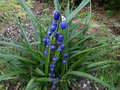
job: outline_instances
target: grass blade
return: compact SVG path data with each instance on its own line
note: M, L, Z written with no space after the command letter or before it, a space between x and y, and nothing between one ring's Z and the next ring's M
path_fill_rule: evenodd
M5 80L8 78L13 76L16 75L24 73L24 71L18 70L16 71L14 71L10 73L6 74L0 76L0 81Z
M109 89L110 90L117 90L106 83L91 75L83 72L77 71L71 71L67 72L68 73L64 76L62 77L65 78L65 76L69 75L73 75L80 76L93 80L103 85L104 86L108 87Z
M27 85L25 90L34 90L32 89L35 79L35 78L32 78Z
M9 54L0 54L0 58L8 59L11 60L12 58L12 60L16 59L20 61L25 62L30 64L34 64L35 62L27 59L23 57L15 55Z
M70 69L74 70L74 69L80 65L82 61L84 61L86 57L81 57L80 59L73 63L70 67Z
M11 42L1 41L0 40L0 45L10 45L21 49L25 50L27 49L22 46Z
M35 72L40 75L45 76L45 73L43 71L38 68L37 69L36 67Z
M70 57L71 58L72 58L78 55L86 52L95 50L101 48L108 46L111 46L109 45L102 45L100 46L91 48L81 51L79 51Z
M34 22L37 26L40 31L40 32L44 34L45 32L43 28L40 24L37 19L34 15L30 9L25 3L23 0L17 0L18 2L24 9L28 14L32 20L33 22L34 20ZM41 33L41 35L42 35L42 34Z
M111 61L107 60L109 61L103 61L92 63L88 65L87 64L87 68L91 68L101 66L102 65L114 63L115 64L120 64L120 61L114 60L109 60Z
M29 47L30 49L30 43L28 38L27 35L26 35L24 30L20 23L20 22L17 16L15 14L15 18L19 29L20 30L22 35L26 42L26 43Z
M92 68L87 71L91 72L94 71L98 71L109 67L114 65L112 64L109 64L101 66L93 68Z
M83 0L79 6L67 17L67 23L72 20L79 11L86 5L91 1L89 0Z
M46 78L42 77L44 78L37 78L36 81L45 82L51 82L51 78Z
M59 0L54 0L54 4L55 8L56 11L60 12L59 9Z

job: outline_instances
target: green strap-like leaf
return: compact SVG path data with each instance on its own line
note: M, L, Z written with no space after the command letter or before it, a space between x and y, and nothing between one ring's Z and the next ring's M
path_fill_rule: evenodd
M18 75L24 73L24 71L18 70L19 71L14 71L10 73L6 74L0 76L0 81L5 80L10 77L15 76L13 75Z
M109 45L101 45L101 46L90 48L85 50L79 51L70 57L71 58L72 58L78 55L86 52L95 50L101 48L108 46L111 46Z
M81 76L95 81L103 85L103 86L107 86L106 87L110 89L108 90L117 90L106 83L91 75L83 72L77 71L69 71L61 78L64 79L66 78L64 77L68 77L66 76L70 74L71 75Z
M108 64L106 65L105 65L93 68L89 69L88 71L92 72L93 71L98 71L102 69L102 70L111 66L114 66L114 64Z
M83 0L79 6L67 17L67 23L72 20L79 11L86 5L91 1L89 0Z
M36 78L32 78L27 85L25 90L33 90L33 87L32 87L34 83L35 79Z
M46 58L45 70L45 74L47 77L49 69L50 57L50 47L48 50L48 54Z
M37 69L36 67L35 72L40 75L45 76L45 73L43 71L38 68Z
M72 34L70 37L69 42L74 38L81 35L84 30L88 29L87 25L86 25L80 30L82 31L76 31L73 35L73 31Z
M20 23L20 22L17 16L15 15L16 22L20 31L21 31L21 33L26 42L26 43L30 49L30 43L28 38L21 24Z
M82 61L84 61L86 57L81 57L80 59L73 63L70 67L70 69L74 70L74 69L80 65Z
M48 88L46 84L43 86L43 90L48 90Z
M37 26L41 33L45 33L44 29L43 28L40 24L37 19L34 15L30 9L23 0L17 0L18 2L24 9L28 14L30 17L34 22Z
M59 0L54 0L54 2L55 10L59 12Z
M70 13L70 5L69 0L67 4L67 9L65 11L67 17Z
M10 45L18 48L23 49L25 50L26 49L22 46L11 42L1 41L0 40L0 45Z
M0 64L3 63L7 63L9 61L14 61L11 59L6 59L8 60L2 59L0 59Z
M87 68L91 68L96 67L107 64L114 63L116 64L120 64L120 61L114 60L106 60L108 61L103 61L92 63L88 65L87 64Z
M20 56L9 54L0 54L0 58L9 59L9 60L14 59L12 60L16 59L29 64L34 64L34 61L26 59L26 58Z
M46 78L42 77L44 78L36 78L36 81L45 82L51 82L51 78Z

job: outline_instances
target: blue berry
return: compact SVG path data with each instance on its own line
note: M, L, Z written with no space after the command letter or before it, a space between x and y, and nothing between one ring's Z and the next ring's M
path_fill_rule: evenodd
M55 84L51 87L53 87L53 90L56 90L56 85Z
M47 42L47 38L45 36L43 39L44 44L45 43Z
M68 53L64 54L64 58L68 58L70 56L67 54Z
M48 53L48 51L46 49L44 52L45 57Z
M62 21L60 24L61 29L65 29L66 27L66 21Z
M50 77L53 75L50 73L47 75Z
M52 34L51 30L50 32L49 30L47 33L48 36L51 36Z
M54 82L54 78L51 78L51 81Z
M50 38L45 37L43 38L43 42L47 44L47 42L48 44L50 40L48 39Z
M57 83L59 80L59 78L56 78Z
M62 37L64 36L60 35L58 37L58 41L61 42L62 42L64 38Z
M49 45L46 45L46 48L49 48Z
M61 45L61 42L58 41L57 44L60 45Z
M55 82L54 80L53 84L57 84L56 80Z
M50 28L51 31L54 32L56 28L56 27L52 25Z
M65 48L65 44L61 44L60 46L63 51Z
M55 68L55 65L54 64L50 64L50 68Z
M59 32L58 32L57 33L56 31L55 36L57 39L60 34Z
M51 50L55 50L56 47L53 45L51 46Z
M62 52L62 49L60 48L58 48L58 52Z
M65 64L66 64L66 60L63 60L62 63Z
M55 68L51 68L49 69L53 72Z
M57 25L57 22L52 22L52 25L56 27L57 27L58 23Z
M55 77L57 75L53 74L52 73L52 77Z
M51 41L47 38L46 44L50 42Z
M55 57L53 57L53 61L56 62L57 60L57 58Z
M59 12L57 12L55 11L53 16L54 18L54 20L59 20L60 16Z

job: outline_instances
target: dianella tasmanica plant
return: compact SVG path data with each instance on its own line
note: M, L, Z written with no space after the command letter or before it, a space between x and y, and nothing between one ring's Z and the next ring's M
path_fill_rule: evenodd
M52 62L51 60L49 65L50 69L49 71L50 71L48 75L51 79L51 80L53 83L52 88L55 89L56 89L56 85L59 81L59 77L60 76L56 77L56 73L55 71L57 66L56 65L57 61L62 67L62 68L58 73L58 75L64 74L66 70L66 66L67 60L64 60L69 57L68 53L66 53L64 52L65 46L65 45L66 44L62 43L64 39L63 35L59 32L63 32L65 30L67 26L67 24L64 16L62 16L62 18L61 17L60 13L56 11L55 11L53 15L54 19L54 21L53 21L49 31L48 31L46 36L43 38L43 41L46 45L46 50L44 51L44 55L46 56L48 55L48 51L49 47L51 50ZM64 57L64 58L65 59L61 60L58 61L59 56ZM52 38L54 38L52 42L52 40L50 40L51 35L55 37ZM58 25L59 27L60 26L60 29L63 30L63 31L60 31ZM63 56L61 55L62 53L63 50ZM59 24L59 20L60 21L60 25ZM57 53L58 55L58 56L56 55ZM59 19L63 19L61 20Z
M44 28L37 19L23 0L17 0L18 2L28 14L30 18L31 24L32 30L33 28L32 37L35 39L31 42L30 42L21 23L16 15L15 14L15 19L22 36L22 39L21 39L17 41L2 37L2 41L0 41L0 45L5 48L0 49L0 63L7 63L9 66L9 73L0 76L0 81L5 80L9 77L9 79L13 79L12 75L13 76L16 76L18 81L19 81L21 87L25 87L25 90L69 90L69 88L72 78L76 78L75 76L88 78L89 79L101 84L110 90L115 90L114 87L113 87L93 76L90 73L101 68L101 66L104 66L108 64L112 65L114 63L120 63L119 61L111 60L105 60L97 62L93 62L93 60L97 58L99 56L105 53L101 53L102 50L108 48L112 48L114 45L109 44L106 42L97 41L95 36L95 32L94 34L89 34L87 33L88 27L88 21L90 20L91 14L91 1L89 0L83 0L79 6L76 9L70 8L69 0L65 8L65 11L61 11L62 5L63 4L60 5L58 0L54 0L55 10L53 13L52 22L49 26ZM83 18L78 19L75 23L73 20L82 8L86 6L87 4L88 6L88 15ZM85 24L84 27L79 30L79 28L78 28L82 22ZM95 42L95 44L91 43ZM10 48L11 52L8 48ZM98 49L98 52L94 52L97 51Z

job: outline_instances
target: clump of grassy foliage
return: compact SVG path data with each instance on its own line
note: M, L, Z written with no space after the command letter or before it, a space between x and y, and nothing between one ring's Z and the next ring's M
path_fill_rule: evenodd
M74 10L70 8L69 2L67 3L66 8L64 12L64 14L66 18L67 28L64 30L60 30L59 26L57 29L58 31L59 29L64 38L63 44L64 43L66 47L64 51L60 53L56 51L55 50L55 55L57 58L57 62L53 64L56 65L55 71L54 73L56 74L55 79L59 77L59 79L56 86L57 90L68 90L69 88L69 83L71 82L71 78L74 78L75 76L80 77L84 77L99 83L108 88L112 90L116 89L103 81L90 74L91 71L97 71L102 68L110 67L113 63L115 64L119 64L120 62L116 60L110 60L102 58L104 60L95 62L94 60L95 60L101 55L106 54L109 49L113 49L119 46L120 43L114 42L116 43L109 43L100 39L99 40L96 36L96 31L92 34L87 34L88 26L88 20L89 22L91 16L91 1L89 0L83 0L79 6L75 9ZM52 88L52 83L51 79L48 75L48 74L50 70L49 66L50 66L52 59L53 53L50 49L49 47L48 51L48 55L44 57L44 51L46 47L42 40L43 38L46 34L50 27L48 25L48 29L44 29L31 11L28 7L23 0L18 0L18 2L24 9L28 14L30 18L31 22L31 25L34 31L33 33L33 37L35 38L34 42L30 43L27 36L26 37L25 31L20 22L17 16L15 15L16 22L21 32L23 39L19 40L20 41L10 40L9 39L9 38L0 37L5 40L1 41L0 40L0 45L5 48L0 50L0 63L7 63L9 66L9 72L4 74L0 76L0 81L9 79L13 79L12 75L13 76L16 76L17 80L21 83L21 86L26 88L26 90L47 90L51 88ZM88 4L90 5L88 9L88 13L86 17L78 20L78 21L73 23L72 21L73 19L83 7ZM55 10L56 11L62 14L61 8L63 7L59 4L58 0L54 0ZM61 64L61 60L65 59L61 56L66 52L69 53L69 58L67 59L67 63L64 65ZM82 22L86 23L85 24L83 28L79 30L76 29L79 27ZM15 52L9 52L7 48L13 48L11 49ZM53 36L51 36L50 39L51 41L55 41ZM6 40L8 41L3 41Z

